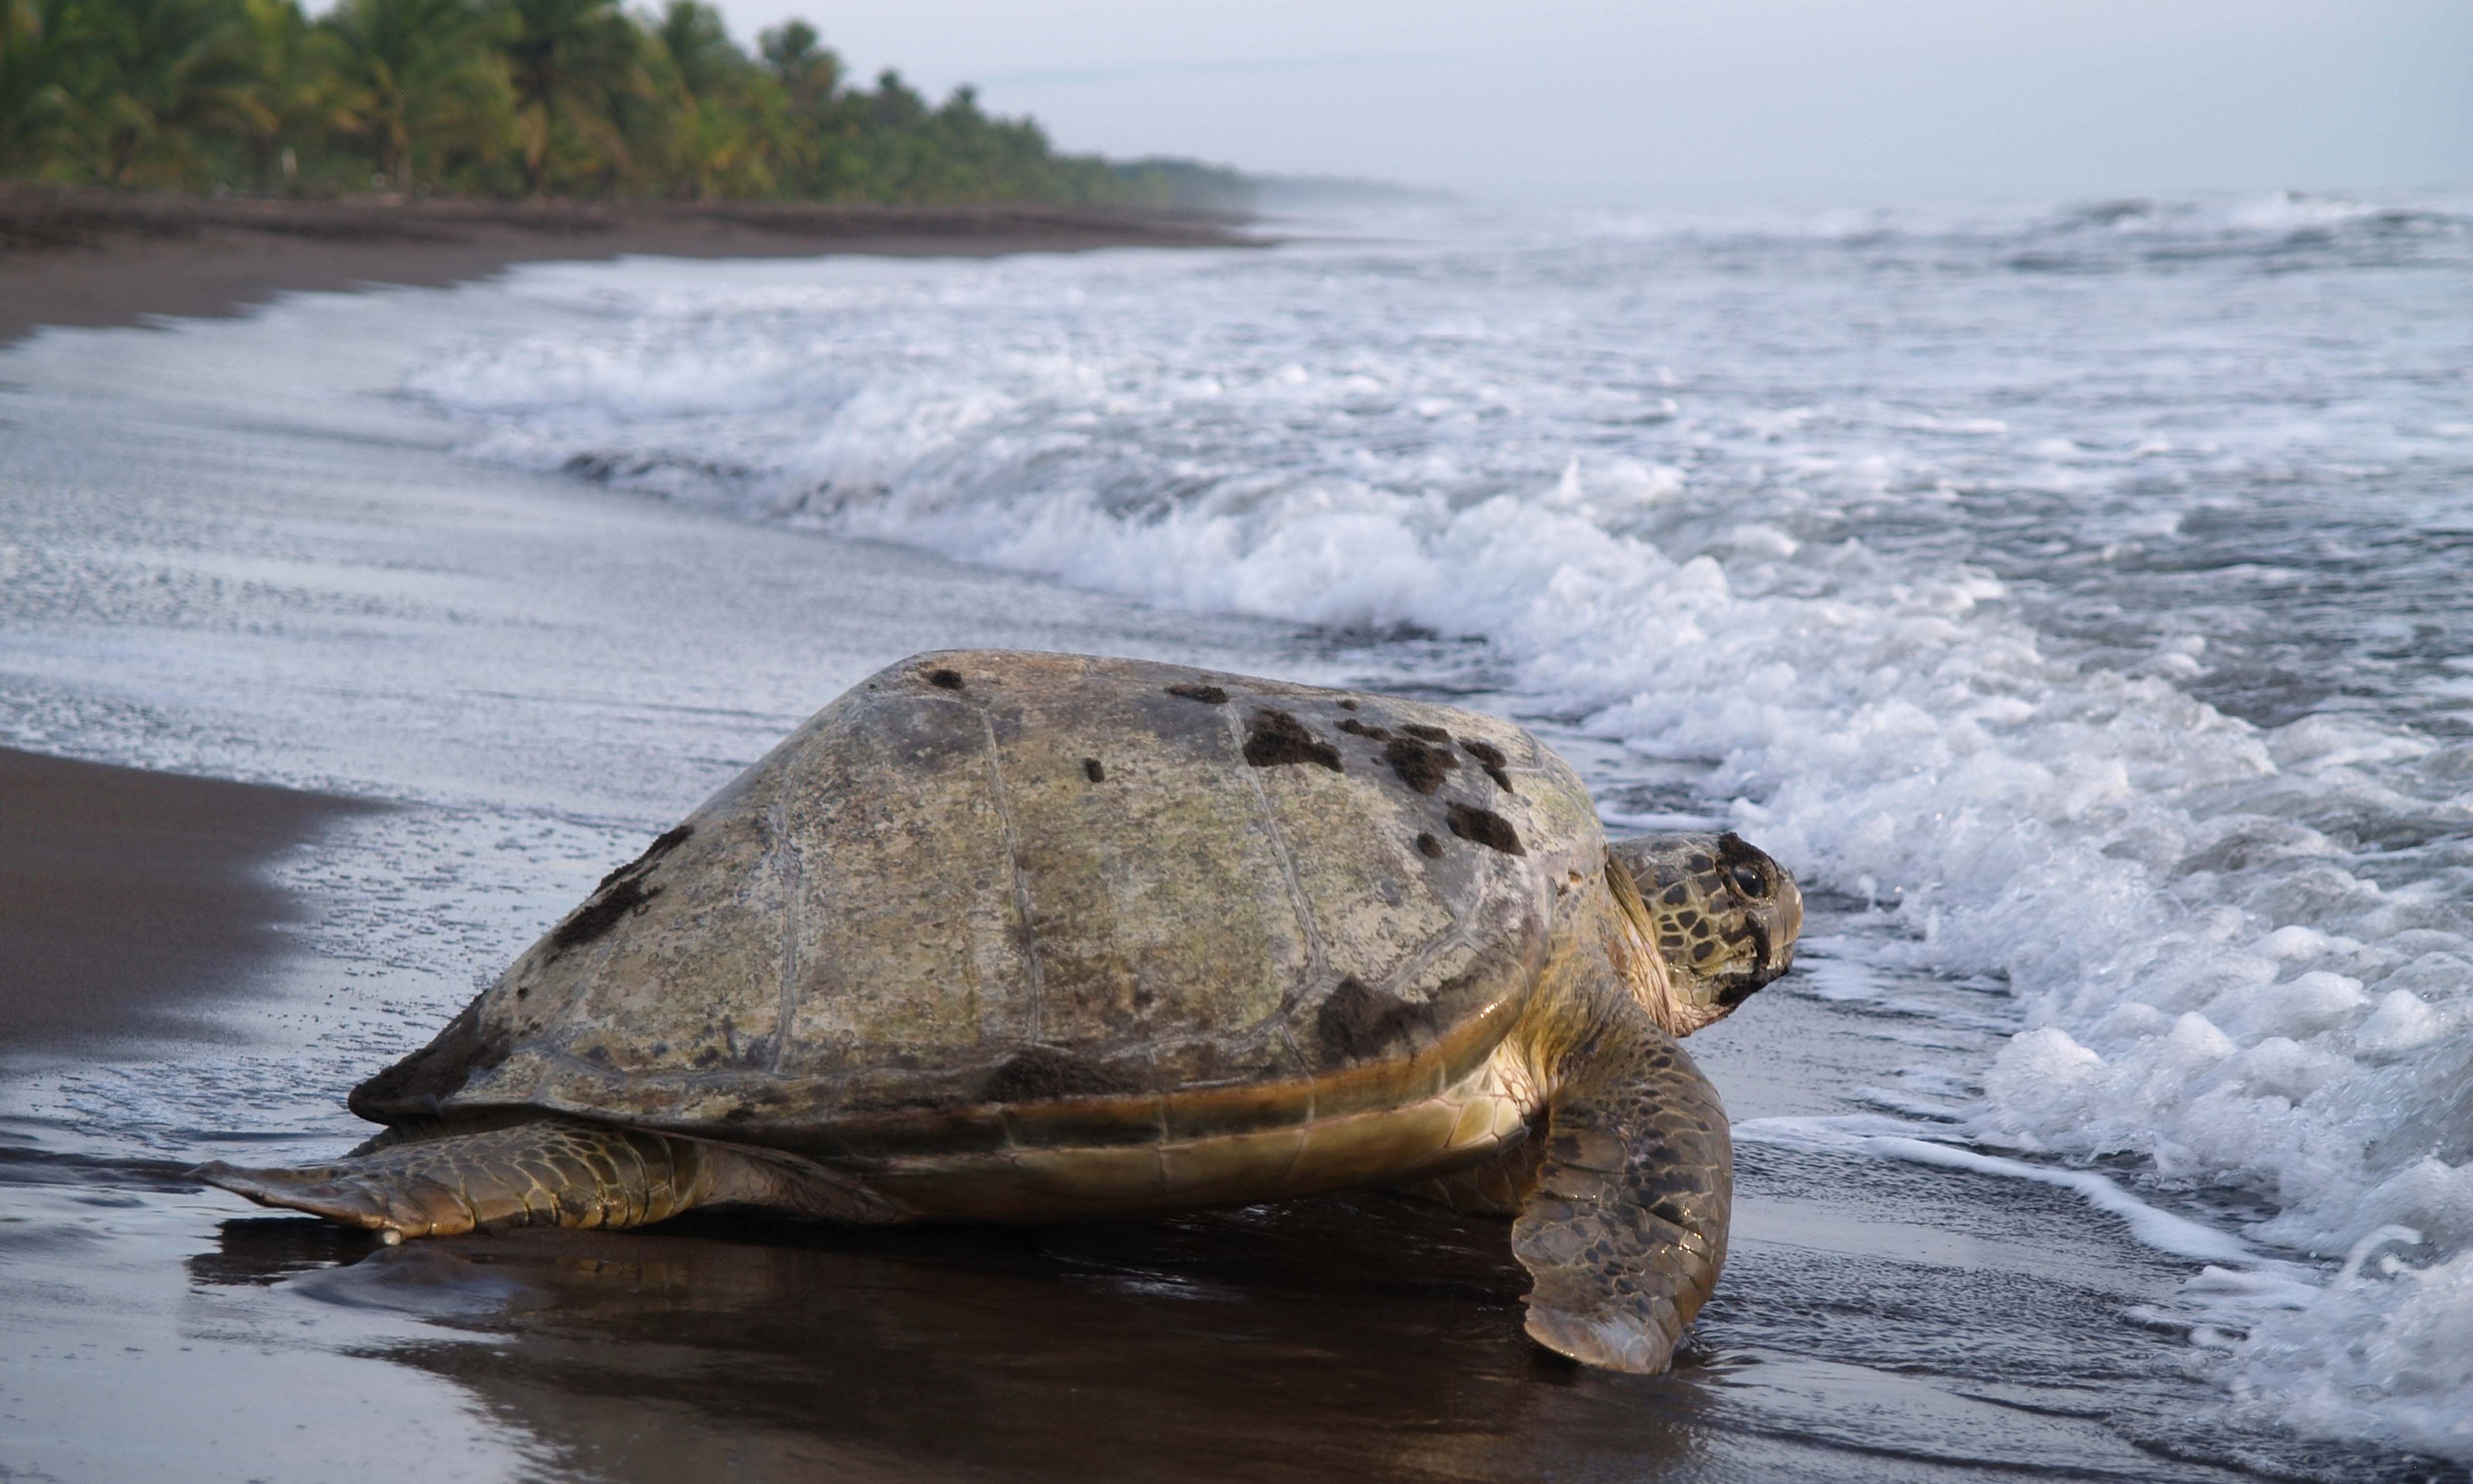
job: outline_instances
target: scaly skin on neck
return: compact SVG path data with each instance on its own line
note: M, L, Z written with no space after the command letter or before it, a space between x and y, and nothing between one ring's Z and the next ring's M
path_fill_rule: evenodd
M1565 1067L1596 1042L1611 1021L1635 1005L1669 1036L1681 1037L1727 1013L1709 1014L1679 992L1652 945L1653 923L1625 872L1610 863L1608 870L1566 898L1548 962L1525 1014L1495 1056L1500 1075L1506 1084L1523 1089L1531 1108L1549 1100ZM1628 991L1628 1004L1616 991Z
M1800 922L1800 898L1789 875L1759 851L1727 850L1717 835L1637 838L1613 843L1606 871L1565 898L1549 964L1521 1020L1498 1050L1490 1065L1495 1087L1536 1118L1594 1047L1637 1039L1631 1020L1635 1008L1667 1037L1680 1039L1729 1016L1753 988L1785 970ZM1514 1215L1528 1202L1545 1159L1545 1139L1532 1137L1487 1162L1414 1185L1415 1191L1468 1214ZM1672 969L1660 939L1716 943L1700 975ZM1734 855L1761 878L1757 898L1710 874ZM1765 915L1770 950L1757 963L1759 938L1742 921L1755 911ZM1653 904L1644 898L1642 885L1673 898Z

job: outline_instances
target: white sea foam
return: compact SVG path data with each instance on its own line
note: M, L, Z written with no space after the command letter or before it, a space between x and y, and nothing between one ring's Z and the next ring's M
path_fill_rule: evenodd
M2466 1407L2460 1379L2473 1348L2473 1252L2420 1265L2380 1249L2419 1245L2421 1233L2393 1225L2366 1233L2336 1278L2323 1288L2294 1298L2256 1325L2232 1381L2245 1408L2258 1416L2324 1435L2375 1437L2430 1454L2461 1460L2473 1456L2473 1410Z
M2209 1262L2255 1263L2258 1256L2236 1235L2165 1210L2133 1195L2113 1180L2090 1171L2049 1166L1982 1154L1940 1141L1932 1127L1858 1114L1854 1117L1756 1119L1736 1124L1737 1139L1815 1150L1839 1150L2050 1185L2071 1191L2094 1208L2122 1219L2137 1241L2170 1255Z
M1715 804L1813 881L1873 898L1904 936L1875 951L1885 968L2005 978L2026 1026L1986 1068L1965 1132L2034 1163L1920 1144L1878 1151L2068 1185L2183 1255L2226 1261L2245 1246L2049 1160L2134 1153L2163 1186L2241 1185L2279 1208L2250 1238L2332 1257L2398 1223L2419 1232L2418 1268L2346 1271L2304 1305L2276 1307L2227 1364L2243 1394L2306 1426L2473 1457L2440 1412L2472 1412L2473 1218L2473 748L2464 677L2445 658L2473 614L2447 564L2391 533L2473 527L2466 450L2439 438L2466 335L2462 217L2287 202L2207 208L2150 204L1937 227L1650 230L1630 220L1429 246L924 265L539 271L508 289L554 326L436 360L408 384L463 420L471 451L1191 608L1480 637L1525 709L1657 759L1696 759ZM2411 321L2438 330L2402 350L2388 328ZM2252 314L2243 338L2221 340L2226 304Z

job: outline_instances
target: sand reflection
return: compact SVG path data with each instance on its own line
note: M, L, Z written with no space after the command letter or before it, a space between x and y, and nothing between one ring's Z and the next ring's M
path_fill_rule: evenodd
M1493 1478L1572 1450L1538 1433L1571 1424L1556 1397L1573 1388L1630 1396L1637 1422L1620 1450L1643 1470L1691 1451L1690 1428L1664 1423L1695 1380L1587 1376L1528 1346L1517 1328L1525 1277L1507 1257L1507 1228L1378 1194L1209 1213L1161 1223L871 1233L707 1219L648 1232L523 1233L381 1248L299 1221L227 1222L221 1250L193 1259L193 1276L211 1282L275 1282L324 1303L411 1312L489 1340L402 1346L392 1357L460 1383L500 1422L525 1430L572 1476L621 1479L919 1476L927 1472L1096 1477Z

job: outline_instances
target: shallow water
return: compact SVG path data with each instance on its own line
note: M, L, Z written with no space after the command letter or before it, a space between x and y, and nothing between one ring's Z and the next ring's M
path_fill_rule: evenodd
M7 1088L9 1328L42 1339L0 1367L0 1461L76 1478L134 1476L132 1449L199 1446L225 1476L306 1474L444 1435L476 1476L647 1477L729 1458L752 1472L1362 1472L1377 1476L1940 1477L2016 1470L2108 1477L2442 1477L2395 1448L2462 1446L2466 1021L2466 603L2449 576L2473 514L2462 215L2278 201L1944 219L1394 224L1384 244L962 264L623 265L533 271L456 293L303 298L246 323L49 337L5 355L0 738L57 752L342 790L413 805L345 825L280 873L316 909L228 1048L175 1044L67 1069L22 1064ZM906 651L966 642L1099 650L1414 690L1523 717L1578 762L1617 828L1734 823L1802 873L1816 905L1800 971L1694 1043L1736 1114L1743 1175L1735 1257L1686 1373L1654 1382L1559 1372L1520 1343L1501 1233L1374 1198L1119 1228L889 1241L757 1226L379 1251L181 1185L169 1168L243 1143L276 1160L352 1138L341 1090L428 1031L597 876L849 682ZM126 1403L166 1391L237 1400L227 1422ZM851 537L888 539L1033 575L992 574Z

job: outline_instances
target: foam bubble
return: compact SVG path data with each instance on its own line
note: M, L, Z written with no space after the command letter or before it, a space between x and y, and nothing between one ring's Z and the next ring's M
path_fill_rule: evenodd
M2462 1400L2473 1387L2473 1251L2417 1267L2388 1248L2420 1246L2422 1233L2393 1224L2364 1234L2337 1277L2323 1288L2298 1295L2256 1324L2230 1381L2245 1409L2259 1419L2327 1436L2365 1439L2455 1460L2473 1459L2473 1412Z

